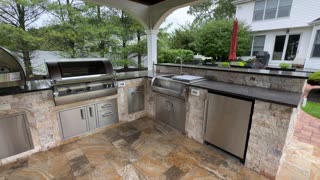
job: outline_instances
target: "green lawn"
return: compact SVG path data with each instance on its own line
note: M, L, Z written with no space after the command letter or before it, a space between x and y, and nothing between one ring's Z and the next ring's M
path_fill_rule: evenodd
M319 119L320 119L320 103L317 103L308 101L305 107L302 107L303 110L307 113Z

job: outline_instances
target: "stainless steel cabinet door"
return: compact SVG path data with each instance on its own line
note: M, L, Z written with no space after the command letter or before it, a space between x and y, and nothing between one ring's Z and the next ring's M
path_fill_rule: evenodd
M27 119L26 119L24 114L18 114L20 115L16 115L0 118L0 159L1 159L21 153L29 150L33 148L33 146L31 138L27 124Z
M180 131L181 132L185 132L186 109L185 105L185 101L182 100L177 98L160 95L157 95L156 106L156 120L157 120L169 125L174 128Z
M108 125L113 124L118 122L118 114L117 99L113 99L106 101L107 102L97 104L98 110L97 115L98 119L98 123L99 127L102 127Z
M160 95L156 95L156 101L155 105L156 109L155 116L156 121L159 121L168 125L169 125L170 121L169 109L167 101L170 100L164 96Z
M130 114L144 110L144 86L140 86L138 87L129 88L128 90L128 113Z
M86 107L87 112L88 116L88 126L90 130L93 130L97 128L97 118L95 105L90 105Z
M207 121L205 131L205 135L204 139L208 142L225 150L243 159L244 157L246 143L251 113L253 102L245 100L239 99L213 94L208 94L208 103Z
M70 109L63 111L59 112L60 117L60 121L63 137L64 139L72 137L88 131L87 122L87 117L86 108L84 107L80 107L76 108Z

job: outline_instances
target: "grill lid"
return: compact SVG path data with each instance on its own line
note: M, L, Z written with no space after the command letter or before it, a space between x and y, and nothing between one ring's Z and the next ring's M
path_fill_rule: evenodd
M101 80L106 79L113 79L113 70L112 65L109 60L103 59L65 59L63 60L46 62L50 76L53 81L53 84L57 85L64 84L78 83L85 82L89 82Z
M12 52L5 48L1 47L0 48L0 88L4 88L20 86L24 86L26 83L25 72L23 68L23 67L19 61L19 58Z

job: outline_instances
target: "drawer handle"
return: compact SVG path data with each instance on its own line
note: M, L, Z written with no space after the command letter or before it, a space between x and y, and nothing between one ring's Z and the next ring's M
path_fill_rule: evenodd
M141 91L137 91L139 90L131 92L131 95L138 93L144 93Z
M109 113L103 114L102 117L108 117L114 114L111 112Z
M108 108L112 107L112 104L106 104L101 107L102 108L105 109L103 108Z

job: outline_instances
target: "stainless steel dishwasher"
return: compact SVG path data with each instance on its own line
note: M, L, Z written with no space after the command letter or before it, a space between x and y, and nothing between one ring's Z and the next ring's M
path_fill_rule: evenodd
M209 143L240 158L244 163L246 149L248 141L248 134L250 127L251 123L252 109L253 105L253 101L244 99L209 93L208 98L208 106L204 140Z

